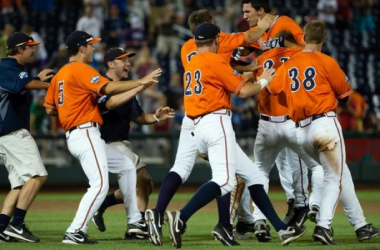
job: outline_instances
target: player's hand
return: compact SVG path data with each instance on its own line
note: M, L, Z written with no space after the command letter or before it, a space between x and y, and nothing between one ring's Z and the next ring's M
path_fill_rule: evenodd
M248 67L248 70L246 71L253 72L254 72L263 67L263 65L258 65L257 62L257 58L253 60L250 65L246 66Z
M41 71L38 75L38 76L43 82L51 79L54 75L53 76L54 71L51 69L45 69Z
M199 153L199 157L207 161L209 161L208 154L203 153Z
M149 84L158 83L158 82L157 78L162 75L162 70L163 69L159 68L155 70L151 72L151 73L140 79L140 84L143 85Z
M266 30L270 28L277 18L277 16L275 15L266 14L264 18L260 19L259 20L257 25L258 27L263 29Z
M155 114L157 118L161 121L161 120L165 120L170 118L174 118L175 114L174 110L169 107L165 106L167 107L161 107L156 110Z
M269 82L270 83L275 75L275 69L273 68L267 69L269 68L265 68L262 74L257 78L258 82L262 79L266 80L268 85Z

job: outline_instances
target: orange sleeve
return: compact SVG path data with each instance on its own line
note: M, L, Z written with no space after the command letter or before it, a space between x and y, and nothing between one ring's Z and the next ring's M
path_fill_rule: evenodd
M236 71L232 69L232 67L225 61L220 57L218 61L214 63L218 65L218 67L212 67L218 70L213 72L219 77L220 81L228 91L235 94L236 95L238 95L241 89L247 81L248 80L247 78Z
M238 47L244 45L247 39L247 34L245 33L237 33L233 34L221 33L219 37L220 46L219 49L218 53L226 53L231 52Z
M297 43L297 44L304 45L305 43L303 39L304 37L304 33L301 27L293 20L289 18L289 21L288 21L286 26L289 27L289 28L295 39Z
M99 92L104 86L110 82L110 80L104 77L92 67L86 64L77 64L79 65L75 68L76 70L75 77L78 84L82 86L90 92L92 92L96 93L100 96L103 95Z
M270 94L277 95L284 91L284 87L287 80L288 80L287 75L287 70L285 66L283 65L276 70L276 75L273 79L270 84L268 84L266 88Z
M56 110L57 109L55 103L54 94L54 90L56 85L55 82L55 78L53 78L49 87L46 93L44 105L44 107L52 110Z
M349 84L349 79L345 74L338 64L334 59L330 57L326 57L325 62L327 74L329 75L330 82L333 92L334 92L337 99L342 99L350 95L353 91L350 82Z

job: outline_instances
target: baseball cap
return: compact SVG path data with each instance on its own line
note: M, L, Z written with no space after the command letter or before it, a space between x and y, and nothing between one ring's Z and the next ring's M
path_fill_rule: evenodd
M97 43L101 41L101 38L95 38L91 35L83 31L78 31L76 30L68 35L66 38L65 42L68 49L79 47L81 45L88 44L92 44Z
M203 23L198 26L197 27L194 32L195 40L200 40L200 41L204 40L213 39L217 37L220 32L220 31L219 27L211 23Z
M40 44L39 42L35 42L33 38L21 32L15 32L8 38L7 43L7 47L10 48L14 48L16 47L25 45L30 46L34 46Z
M106 53L104 57L104 63L108 63L106 62L111 61L118 59L121 59L127 57L132 57L136 55L136 53L130 52L125 51L123 48L110 48Z

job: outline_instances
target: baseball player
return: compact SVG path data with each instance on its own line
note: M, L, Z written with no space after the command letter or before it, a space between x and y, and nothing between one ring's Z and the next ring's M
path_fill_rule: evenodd
M242 0L243 17L248 23L252 30L256 29L258 20L270 16L272 16L276 18L272 25L258 40L249 46L263 50L269 49L279 40L275 38L276 34L282 31L290 31L295 38L297 46L302 47L303 43L303 31L292 19L286 16L279 16L270 14L271 12L271 6L269 0ZM270 234L268 228L262 220L259 220L256 226L252 221L257 221L257 219L250 217L246 214L238 214L238 218L248 218L248 220L242 221L238 220L237 227L237 232L240 233L250 232L254 231L259 241L266 241L270 240ZM288 199L288 204L292 204L293 190L291 183L293 183L293 178L285 171L280 171L283 169L288 169L288 166L293 163L287 163L280 158L284 156L278 155L279 159L276 160L276 164L279 170L280 179L283 187L286 192ZM248 192L244 192L242 197L241 206L246 207L239 210L240 212L249 211L249 199ZM304 190L307 191L307 183L304 181ZM290 206L289 210L294 209ZM290 221L291 217L286 219ZM285 151L281 153L285 155Z
M335 244L331 224L337 203L341 192L347 197L350 191L355 194L350 173L345 161L345 149L343 136L340 124L336 116L337 100L347 101L352 91L351 85L347 82L348 79L333 58L321 53L322 45L326 38L326 29L324 23L318 20L312 20L305 26L304 31L305 49L292 57L277 70L279 80L268 86L267 90L272 94L278 94L283 91L286 95L290 118L295 122L297 140L299 144L307 153L312 158L322 165L324 172L324 190L319 213L317 217L317 223L313 235L314 239L328 245ZM359 241L370 239L379 235L380 230L366 223L363 212L357 199L354 194L350 206L350 210L348 215L350 222L354 225L356 234ZM357 215L353 219L350 215Z
M144 85L140 87L117 95L109 96L107 95L100 97L98 101L103 120L103 124L100 130L102 139L111 146L127 156L133 161L136 167L137 177L137 185L136 187L139 209L142 216L146 209L150 194L153 188L153 183L144 163L141 161L139 156L133 153L131 144L129 138L130 121L134 121L138 124L151 124L174 117L174 111L168 107L162 107L156 110L155 114L147 114L143 112L135 96L144 89ZM133 57L136 53L129 53L120 48L112 48L104 55L104 60L107 70L105 77L109 79L118 81L127 78L129 74L130 64L129 58ZM108 207L118 204L123 203L124 196L120 189L108 195L95 215L92 220L97 228L102 232L106 230L104 222L103 214ZM125 234L125 238L137 238L139 239L147 237L147 228L144 220L140 220L133 224L129 223L127 232ZM128 209L130 215L128 217L130 221L134 213L131 214L131 209Z
M162 222L165 211L170 201L176 192L180 185L186 181L190 174L194 165L198 152L196 145L194 144L192 135L194 127L193 121L185 116L182 123L181 132L174 166L164 180L161 186L159 195L155 209L148 209L146 212L146 220L148 224L149 235L151 242L155 245L162 245ZM265 30L270 27L269 16L259 22L257 30L244 33L233 34L221 33L219 35L220 44L218 53L229 63L231 56L234 49L247 43L250 43L262 35ZM202 9L192 13L189 17L188 22L193 33L198 25L206 22L213 24L214 20L208 10ZM182 46L181 53L181 58L184 68L189 62L192 57L198 53L194 39L190 39ZM230 224L228 206L227 204L227 218L224 224ZM249 158L247 164L251 164Z
M24 221L27 212L40 189L47 178L47 172L44 166L36 144L30 133L30 107L32 100L32 96L29 90L34 90L47 89L49 84L42 82L51 78L52 70L46 69L39 73L37 77L33 78L25 71L25 66L31 63L35 52L35 48L39 43L34 41L32 38L21 32L16 32L9 37L7 41L7 57L3 58L0 63L0 149L0 156L10 176L8 176L11 186L11 190L5 198L2 210L0 216L0 242L10 242L15 238L19 240L35 243L41 241L38 237L32 234L26 226ZM13 220L9 223L12 216Z
M64 236L62 242L68 244L94 244L98 242L90 239L86 233L89 222L105 198L109 188L108 171L117 174L122 191L135 194L136 180L136 171L133 162L126 156L104 142L101 138L98 127L103 123L97 104L97 95L108 94L118 94L148 84L157 83L156 79L161 73L160 69L154 71L142 79L127 82L117 81L112 82L108 79L100 75L97 71L87 64L91 62L94 49L93 44L98 42L102 39L95 38L83 31L73 31L66 39L66 44L70 58L69 63L60 69L54 77L48 90L44 105L49 115L57 115L66 133L67 142L70 153L80 161L83 170L88 178L90 186L80 202L78 210L74 219ZM134 218L142 218L136 206Z

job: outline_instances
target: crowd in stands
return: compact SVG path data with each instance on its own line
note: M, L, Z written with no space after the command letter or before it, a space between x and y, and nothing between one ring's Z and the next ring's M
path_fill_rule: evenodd
M137 51L137 56L132 59L131 78L138 78L158 67L163 68L163 74L158 85L153 86L141 94L138 98L145 112L151 113L160 106L168 105L176 110L176 118L166 123L146 128L142 131L148 133L153 131L166 132L179 130L184 113L183 106L182 67L179 53L181 44L192 36L187 25L187 18L192 11L202 8L210 9L218 25L224 32L234 32L247 30L248 26L243 19L240 0L0 0L1 17L0 22L0 57L6 56L6 39L15 31L21 31L28 34L41 43L36 54L35 61L28 70L33 74L44 68L51 68L56 71L66 63L68 59L64 42L65 37L74 30L83 30L103 40L97 48L92 66L104 73L103 56L106 50L111 47L123 47L130 51ZM317 18L325 21L328 26L328 38L324 51L336 58L350 79L356 90L349 103L339 107L340 120L344 130L370 134L379 133L380 105L380 55L379 48L380 34L379 29L380 5L379 0L273 0L274 11L292 17L302 26L309 20ZM256 131L258 122L257 96L244 100L233 97L233 123L237 131ZM35 102L32 107L32 133L36 135L56 134L60 132L58 123L45 115L43 105L44 92L35 92ZM135 130L142 130L136 126Z

